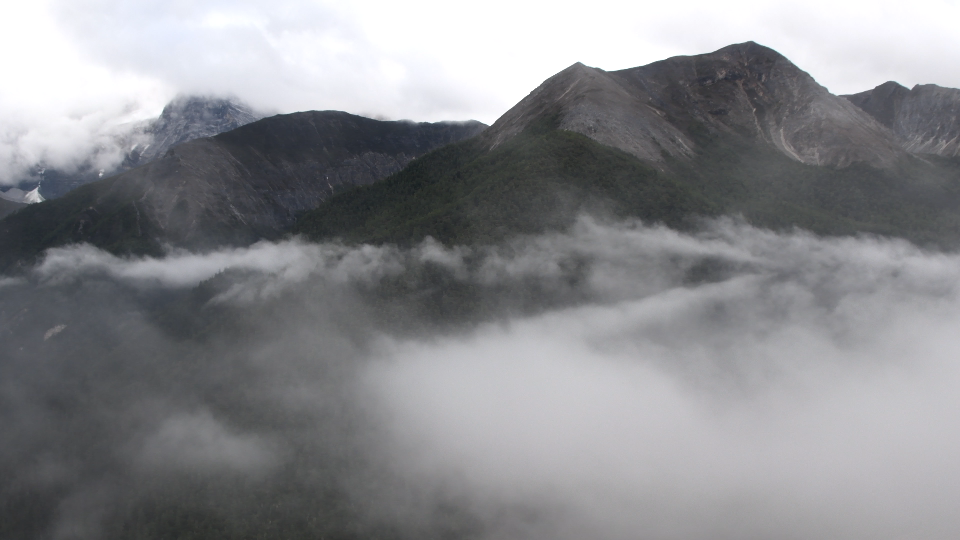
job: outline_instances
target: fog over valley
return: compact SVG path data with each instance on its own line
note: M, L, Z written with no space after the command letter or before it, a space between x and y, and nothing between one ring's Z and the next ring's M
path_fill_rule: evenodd
M685 233L632 221L582 216L570 230L521 237L487 246L445 246L430 239L409 248L289 240L207 252L170 251L163 257L119 257L85 245L51 249L32 271L0 280L0 415L1 537L68 539L171 537L202 530L208 537L571 538L955 538L960 532L955 502L960 494L960 403L956 332L960 319L960 254L922 250L904 241L870 237L821 238L802 231L775 233L726 217Z

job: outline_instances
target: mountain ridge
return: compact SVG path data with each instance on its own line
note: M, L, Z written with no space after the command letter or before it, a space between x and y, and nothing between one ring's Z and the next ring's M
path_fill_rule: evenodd
M960 89L947 88L932 84L917 84L911 90L891 80L871 90L851 95L843 96L892 130L905 150L915 154L933 154L945 157L960 157Z
M905 154L890 132L872 117L845 99L834 96L807 74L774 50L748 41L702 55L674 57L635 68L609 72L576 63L546 81L494 123L484 137L489 138L491 149L518 133L536 117L556 113L560 118L560 128L577 132L662 167L667 157L690 159L695 144L689 125L696 123L711 132L757 138L800 163L843 167L859 161L887 169Z
M372 183L398 170L417 157L438 146L477 134L486 127L478 122L419 123L378 121L338 111L314 111L269 117L216 136L191 140L167 151L162 157L129 171L82 187L62 197L28 207L0 221L0 268L22 259L32 259L43 249L67 243L87 242L118 253L159 254L166 245L202 250L225 244L248 244L263 238L276 238L293 223L298 213L313 208L338 189Z
M43 248L84 240L117 253L159 253L161 244L197 249L275 238L292 230L316 240L336 238L352 242L416 242L430 235L445 242L498 242L514 234L529 234L566 227L582 212L599 212L618 218L634 218L681 227L705 217L736 213L755 225L777 229L801 227L819 234L878 234L898 236L930 246L956 245L960 238L960 161L951 156L911 153L880 115L902 110L879 103L873 114L848 98L834 95L778 52L750 41L701 55L675 57L634 68L610 72L576 63L546 80L487 129L481 124L420 124L376 121L335 111L277 115L210 138L198 139L173 148L158 160L86 190L59 206L46 203L47 214L14 215L0 222L0 251L10 245L6 259L35 257Z

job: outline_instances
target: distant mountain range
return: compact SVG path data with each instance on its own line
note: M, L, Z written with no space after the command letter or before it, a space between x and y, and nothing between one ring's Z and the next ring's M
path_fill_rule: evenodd
M314 239L337 238L357 242L416 242L428 235L446 242L493 242L513 235L566 227L582 212L637 218L683 228L696 226L700 217L737 214L760 226L776 228L802 227L821 234L877 233L940 246L960 245L960 90L925 85L909 90L892 82L853 96L835 96L778 52L749 41L697 56L676 57L637 68L608 72L577 63L547 80L488 128L477 122L428 124L377 121L332 111L276 116L160 151L178 141L253 118L233 103L182 105L153 124L153 145L132 152L127 165L149 163L12 215L0 223L0 267L35 257L43 248L82 240L121 253L156 253L162 244L197 248L276 237L290 230Z

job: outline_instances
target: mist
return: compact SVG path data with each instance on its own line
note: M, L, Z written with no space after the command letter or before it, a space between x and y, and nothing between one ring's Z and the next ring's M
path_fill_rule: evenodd
M0 97L0 111L5 119L0 126L0 189L23 182L42 182L45 169L53 169L62 174L86 174L95 180L101 173L110 174L116 170L133 146L149 144L152 139L143 130L146 120L157 117L164 104L159 98L119 99L111 103L106 102L111 98L90 99L88 103L54 106L49 103L27 105Z
M0 428L7 435L0 449L5 536L29 538L111 538L205 530L222 537L275 536L537 538L954 538L960 531L954 503L960 494L960 405L956 331L960 318L960 254L927 251L902 241L871 237L823 239L801 231L773 233L732 220L713 221L691 235L637 222L611 222L585 217L567 232L520 238L489 247L446 247L431 240L411 249L286 241L207 253L172 252L162 258L119 258L86 246L53 249L29 276L0 279Z

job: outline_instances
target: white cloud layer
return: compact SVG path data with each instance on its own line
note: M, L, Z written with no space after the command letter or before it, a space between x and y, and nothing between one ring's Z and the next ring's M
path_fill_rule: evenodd
M373 401L378 401L393 432L401 469L417 480L468 493L480 508L523 508L532 519L498 522L493 536L575 538L858 538L954 538L960 529L953 503L960 495L960 470L954 457L960 449L960 368L956 330L960 322L960 260L957 255L926 254L904 243L863 239L823 240L801 234L783 236L727 225L712 238L692 238L649 229L621 230L595 229L590 240L599 256L591 284L620 293L609 301L484 327L469 335L437 340L387 340L368 380ZM671 286L652 262L686 257L710 253L750 265L727 280L695 286Z
M52 250L35 275L38 293L62 291L55 320L69 325L43 346L130 342L133 346L105 358L102 378L88 376L101 357L59 364L41 356L24 359L22 371L6 370L10 403L45 401L72 386L47 388L22 374L42 359L41 379L77 368L130 421L106 424L140 473L175 471L249 476L269 485L271 475L297 465L287 460L332 450L358 456L365 469L337 479L352 488L366 513L405 528L431 522L434 496L476 522L479 538L713 539L718 538L956 538L960 531L955 502L960 496L960 361L960 254L924 251L905 242L868 237L823 239L801 232L781 235L725 220L693 235L635 223L605 224L584 218L570 232L527 237L493 248L447 248L429 241L409 251L386 247L268 243L200 255L178 252L161 259L119 259L86 247ZM216 298L220 308L235 306L260 329L220 344L213 327L201 341L169 340L145 318L134 337L84 338L79 327L100 329L100 318L138 319L108 307L121 296L154 298L144 291L190 287L222 270L233 270L234 288ZM534 312L492 311L485 324L398 331L369 312L416 303L438 283L466 283L489 295L513 296L535 286L547 301ZM424 275L429 268L442 268L448 281L425 280L399 299L356 295L394 277ZM59 437L28 422L32 405L8 422L22 441ZM322 423L333 412L349 419L343 432ZM190 372L194 363L179 358L205 358L209 371ZM105 328L106 336L135 332L136 323L124 329ZM27 282L7 284L8 291L26 293ZM31 336L29 329L17 328L7 339ZM550 303L551 295L576 301ZM135 289L107 286L118 281Z

